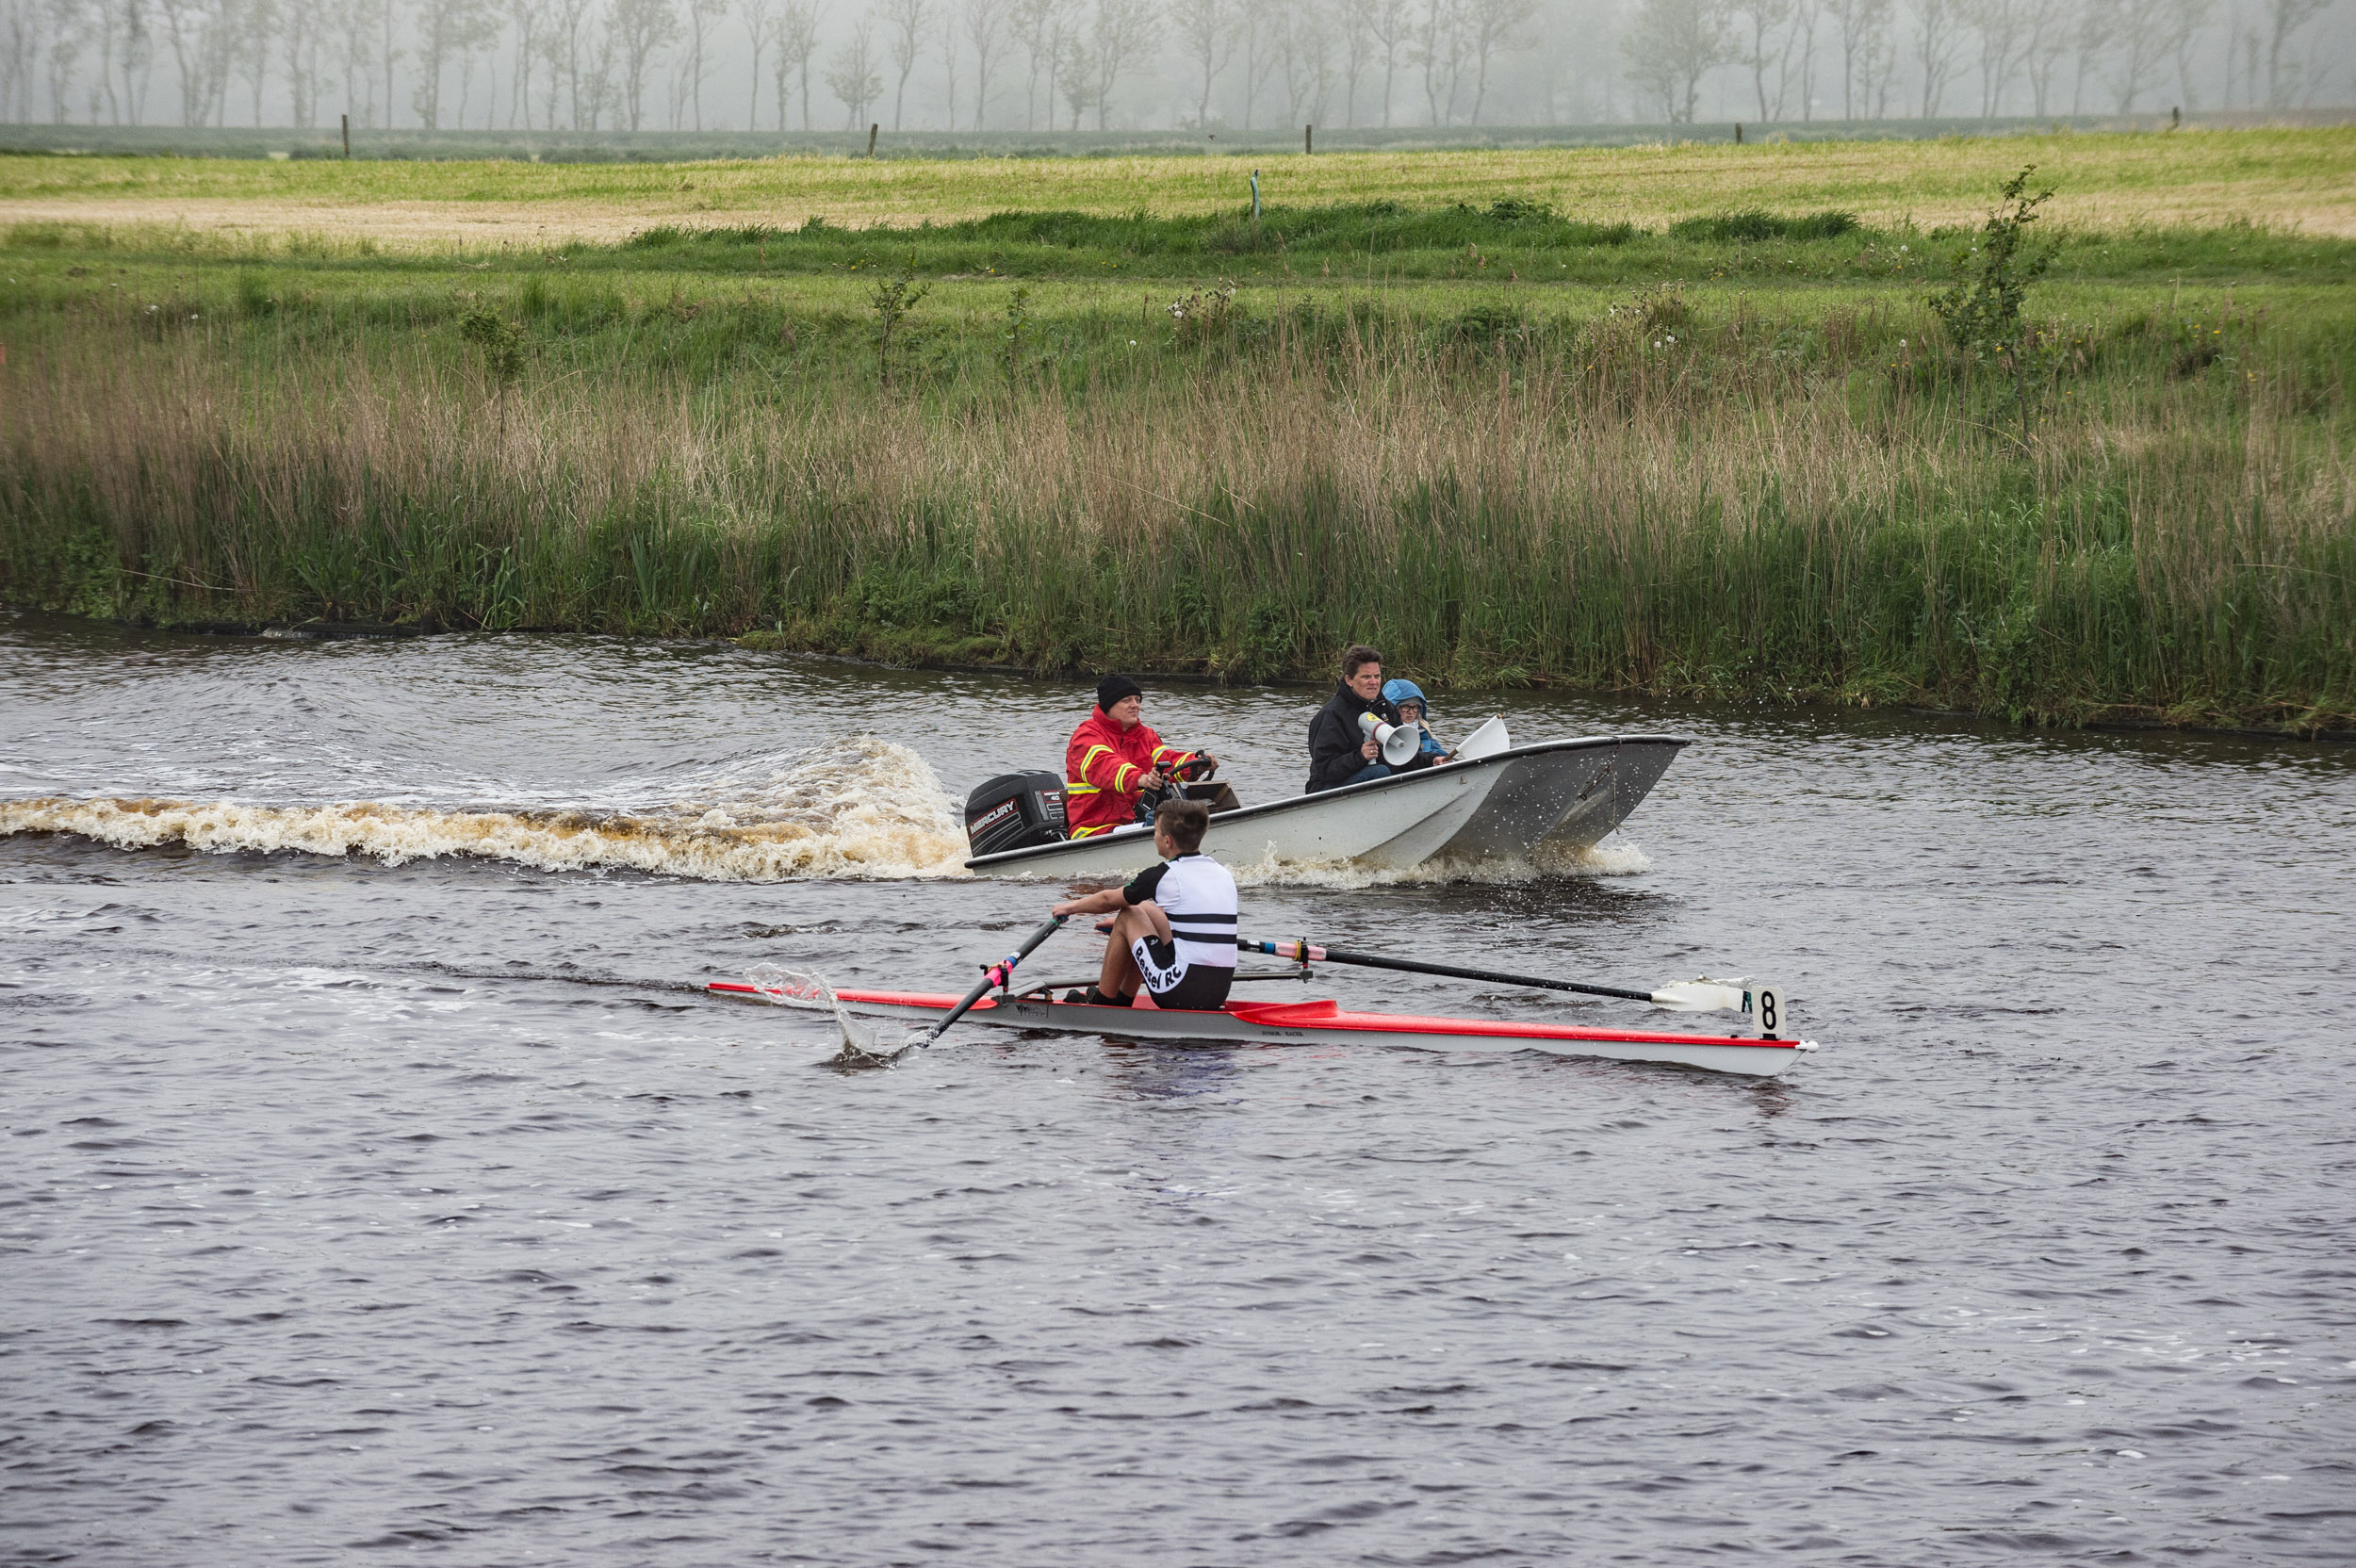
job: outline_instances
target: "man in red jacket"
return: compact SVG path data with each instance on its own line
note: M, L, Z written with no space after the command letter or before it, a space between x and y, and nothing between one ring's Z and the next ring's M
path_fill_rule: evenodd
M1095 710L1076 727L1067 745L1067 810L1070 837L1077 840L1139 822L1141 802L1147 803L1147 818L1169 781L1169 771L1197 756L1164 744L1156 732L1141 722L1142 691L1137 682L1123 675L1110 675L1100 681ZM1217 759L1207 752L1198 754L1205 774L1216 767Z

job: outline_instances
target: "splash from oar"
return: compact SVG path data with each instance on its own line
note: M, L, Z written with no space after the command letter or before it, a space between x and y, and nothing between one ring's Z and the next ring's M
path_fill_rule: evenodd
M823 1065L854 1070L890 1067L923 1039L923 1025L901 1025L888 1032L877 1023L856 1018L842 1005L829 983L819 972L763 963L747 972L746 982L760 994L776 1004L810 1009L825 1008L833 1016L841 1037L841 1051Z

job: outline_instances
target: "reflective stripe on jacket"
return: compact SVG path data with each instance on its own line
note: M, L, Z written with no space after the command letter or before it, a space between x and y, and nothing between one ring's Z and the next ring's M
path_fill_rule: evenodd
M1065 774L1070 837L1077 839L1132 824L1144 775L1175 762L1185 753L1162 743L1156 732L1143 723L1125 730L1100 709L1093 709L1075 729L1068 743Z

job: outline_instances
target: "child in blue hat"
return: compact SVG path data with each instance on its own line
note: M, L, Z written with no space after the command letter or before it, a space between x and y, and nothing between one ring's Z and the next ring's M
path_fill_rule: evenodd
M1384 683L1381 694L1399 714L1401 726L1414 725L1419 731L1419 755L1415 760L1408 764L1409 768L1445 764L1452 760L1454 754L1441 745L1426 724L1428 704L1424 694L1416 684L1404 678L1393 678Z

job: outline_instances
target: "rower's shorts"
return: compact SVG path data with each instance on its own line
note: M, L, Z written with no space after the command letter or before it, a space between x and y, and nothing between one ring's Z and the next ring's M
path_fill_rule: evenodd
M1147 934L1133 939L1131 950L1146 989L1158 1008L1208 1011L1220 1009L1227 1001L1235 972L1234 967L1188 964L1180 958L1174 943Z

